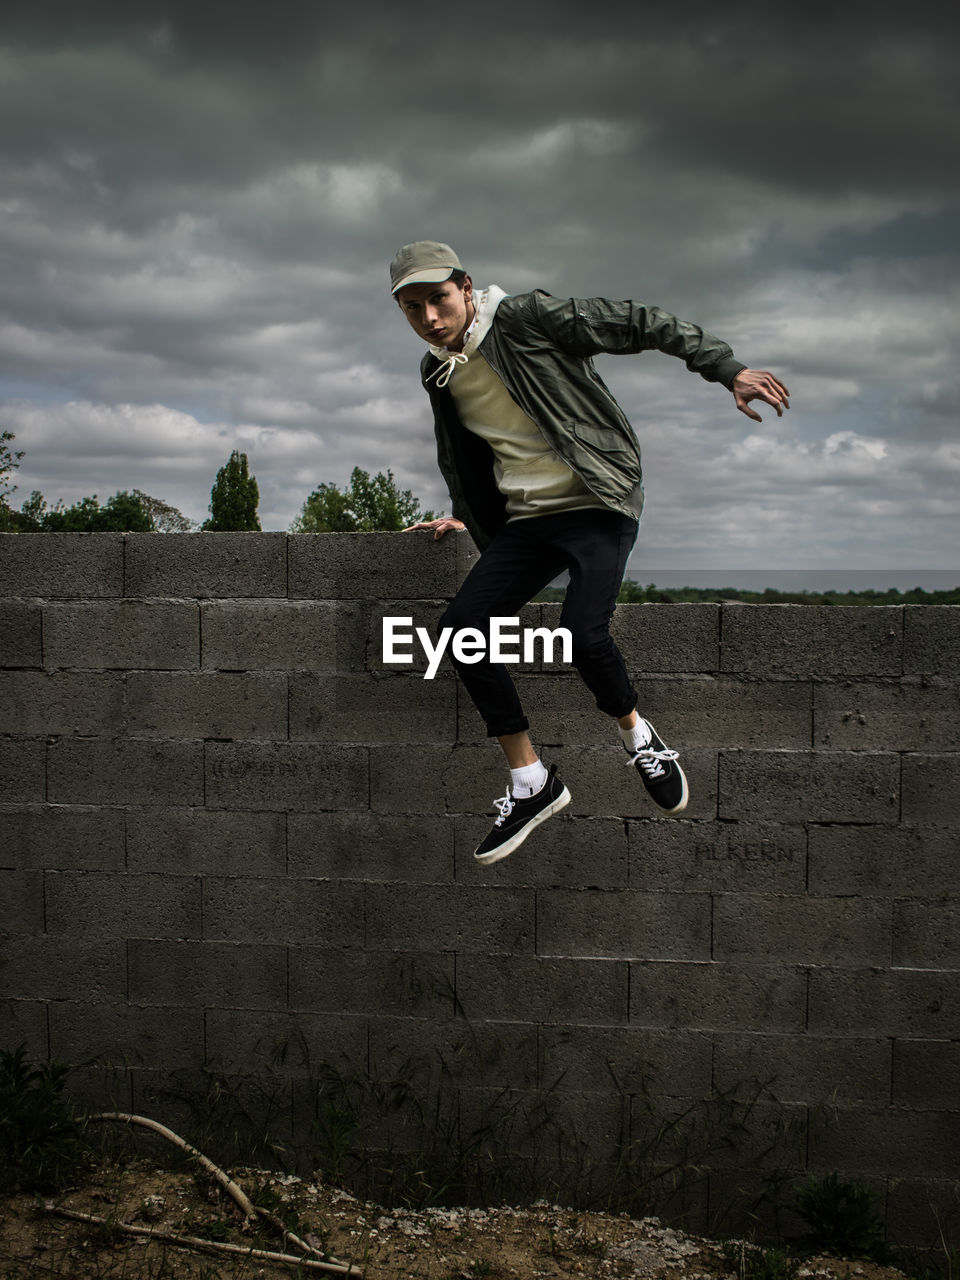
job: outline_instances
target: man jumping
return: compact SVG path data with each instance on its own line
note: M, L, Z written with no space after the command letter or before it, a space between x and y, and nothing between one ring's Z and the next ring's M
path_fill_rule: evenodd
M688 786L678 758L637 710L637 695L609 629L627 560L637 536L643 493L639 446L625 415L595 370L592 359L597 353L624 354L656 349L683 359L688 369L731 390L738 410L759 421L749 402L763 400L781 414L788 405L788 390L773 374L747 369L724 341L656 307L602 298L559 299L539 290L512 296L493 285L478 293L451 247L436 241L420 241L401 247L390 265L391 291L412 328L430 347L421 364L422 381L433 406L439 466L450 492L453 515L412 525L441 537L451 529L468 529L481 553L441 620L440 627L475 628L489 636L490 617L512 617L564 569L570 577L560 621L572 634L574 664L600 709L617 721L621 741L655 805L665 814L681 813L688 801ZM491 736L499 740L512 776L491 831L474 853L484 865L509 856L536 826L569 804L570 792L536 754L517 692L504 664L487 660L466 663L453 661Z

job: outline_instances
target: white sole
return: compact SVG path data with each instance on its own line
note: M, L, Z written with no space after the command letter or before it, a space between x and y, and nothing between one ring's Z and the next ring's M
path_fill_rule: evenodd
M566 786L556 800L549 806L543 810L534 818L519 832L502 846L486 854L474 854L475 861L482 866L490 865L509 856L529 835L536 827L565 807L571 801L571 795Z
M671 816L681 812L686 808L688 802L689 796L687 781L686 777L682 770L679 770L682 780L682 794L681 799L678 805L671 809L665 809L658 805L654 802L656 808L662 813L666 815Z

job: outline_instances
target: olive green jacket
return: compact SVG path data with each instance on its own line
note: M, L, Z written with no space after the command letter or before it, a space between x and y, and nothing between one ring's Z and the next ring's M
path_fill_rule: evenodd
M653 348L684 359L689 370L729 388L744 365L735 359L729 346L709 333L658 308L601 298L559 299L540 291L502 298L489 329L478 348L518 404L537 425L548 444L607 506L638 519L644 502L639 444L627 419L595 369L591 357L599 353L628 354ZM450 491L453 515L464 522L481 551L505 522L505 500L494 481L492 450L488 443L462 426L449 387L437 387L435 376L443 364L431 351L423 359L420 375L433 407L439 466Z

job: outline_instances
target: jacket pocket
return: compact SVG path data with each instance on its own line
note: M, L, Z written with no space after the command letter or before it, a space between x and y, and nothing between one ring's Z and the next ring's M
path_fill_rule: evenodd
M571 422L567 426L576 441L578 453L582 450L584 455L582 464L607 476L612 475L622 478L631 488L643 478L638 448L633 440L614 427Z

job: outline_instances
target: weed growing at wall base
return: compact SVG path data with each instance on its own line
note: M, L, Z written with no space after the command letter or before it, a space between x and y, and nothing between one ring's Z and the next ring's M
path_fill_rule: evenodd
M28 1061L24 1045L12 1051L0 1051L0 1192L8 1193L19 1190L47 1192L56 1190L88 1161L81 1139L81 1128L64 1094L68 1068L55 1062L33 1066Z

